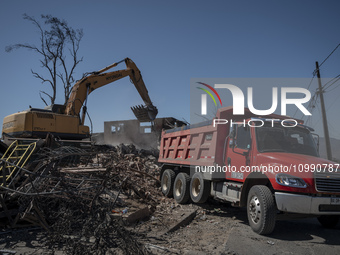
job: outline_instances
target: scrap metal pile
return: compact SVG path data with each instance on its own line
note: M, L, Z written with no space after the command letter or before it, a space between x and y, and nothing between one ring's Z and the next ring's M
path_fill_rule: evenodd
M159 187L158 174L158 168L154 151L137 150L133 145L122 145L114 147L101 147L89 152L73 147L61 147L54 149L45 147L40 149L28 164L16 171L21 171L20 178L12 185L1 185L1 201L0 222L3 228L13 228L25 226L29 223L42 227L48 234L48 241L51 249L61 245L63 251L72 254L107 254L119 252L123 254L147 254L148 252L138 240L140 235L125 229L121 215L124 205L121 200L121 196L130 197L137 199L147 206L152 213L161 194Z

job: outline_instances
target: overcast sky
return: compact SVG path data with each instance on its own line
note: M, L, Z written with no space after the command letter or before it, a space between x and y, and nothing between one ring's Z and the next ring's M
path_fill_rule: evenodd
M159 108L159 117L174 117L190 121L190 79L223 78L300 78L312 79L315 61L322 62L340 42L340 1L295 1L291 0L281 1L196 1L82 1L13 1L2 1L0 12L0 58L1 84L0 119L15 112L27 109L30 105L37 108L43 108L44 104L39 97L39 90L50 92L48 87L32 76L31 69L40 72L39 57L32 52L22 49L7 53L4 47L17 43L25 43L38 44L38 33L33 25L21 17L25 13L38 19L41 14L49 14L66 20L71 27L84 29L84 36L81 44L80 53L84 58L75 73L75 78L80 79L85 72L97 71L110 64L128 57L134 61L141 71L152 101ZM94 124L94 132L103 132L103 121L131 119L135 118L129 107L143 102L127 77L101 88L91 94L88 103L88 111ZM331 137L340 139L339 125L340 91L339 82L332 86L325 95ZM321 77L335 77L340 74L340 47L321 67ZM317 103L308 124L315 127L317 132L323 136L319 110L321 105ZM56 103L63 103L62 89L60 89ZM316 85L309 87L312 95L316 92ZM264 100L261 96L256 96L255 103ZM296 86L308 88L308 82ZM302 117L300 113L296 117Z

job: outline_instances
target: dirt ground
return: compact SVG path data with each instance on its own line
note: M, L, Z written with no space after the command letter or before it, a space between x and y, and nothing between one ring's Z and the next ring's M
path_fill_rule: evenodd
M339 224L335 229L325 229L321 227L315 218L278 221L274 232L268 236L262 236L253 232L248 225L245 209L234 208L226 204L211 200L206 204L199 206L191 204L179 205L166 197L154 213L149 218L126 227L127 229L137 234L139 240L151 254L340 254ZM0 254L36 254L65 254L62 247L53 247L53 249L47 245L47 233L39 228L25 228L0 232ZM196 212L195 218L188 224L170 233L166 233L170 226L188 212ZM131 210L144 206L128 200L125 205L129 205ZM117 250L112 250L110 254L124 254Z

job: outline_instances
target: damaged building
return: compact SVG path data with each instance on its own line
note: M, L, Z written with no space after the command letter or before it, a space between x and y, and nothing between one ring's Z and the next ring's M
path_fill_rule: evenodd
M140 122L137 120L128 120L108 121L104 122L104 132L103 143L108 144L115 145L123 143L124 144L134 144L137 148L150 149L157 149L158 144L160 140L160 136L163 129L168 129L185 126L188 124L184 122L172 117L166 117L164 118L159 118L155 119L153 123L149 122Z

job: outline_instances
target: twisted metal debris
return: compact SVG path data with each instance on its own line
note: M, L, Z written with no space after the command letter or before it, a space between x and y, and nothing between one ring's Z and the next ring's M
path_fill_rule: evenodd
M152 208L157 202L156 196L161 195L159 190L150 190L150 187L156 187L158 182L156 178L158 167L155 163L155 158L152 152L138 151L132 146L121 145L117 147L104 148L103 153L99 150L89 152L75 147L41 148L25 168L18 168L16 175L21 177L13 184L1 186L1 208L3 216L0 220L5 221L7 225L13 228L27 222L40 226L48 232L50 249L57 249L61 245L66 253L73 254L114 254L118 251L128 254L148 254L148 252L138 240L140 235L129 231L124 227L120 218L113 217L111 211L116 207L119 194L124 191L128 194L136 196Z

